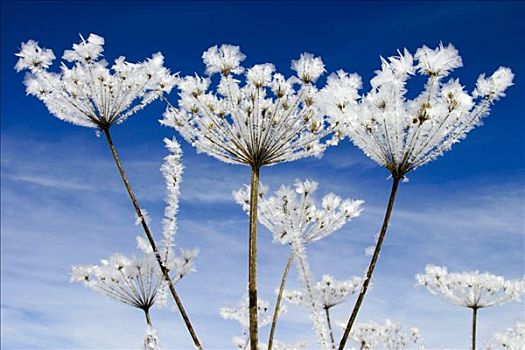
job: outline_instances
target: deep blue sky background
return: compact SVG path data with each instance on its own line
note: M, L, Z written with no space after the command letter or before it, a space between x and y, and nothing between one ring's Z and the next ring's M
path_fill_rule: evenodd
M484 126L473 131L468 138L443 157L410 175L410 182L403 186L372 289L361 312L361 320L391 318L408 326L419 325L428 348L467 348L469 311L446 304L423 290L415 290L413 276L428 263L445 264L452 270L481 269L516 279L524 274L525 156L524 115L525 2L204 2L99 2L1 1L2 311L2 348L9 349L135 348L142 342L141 314L67 282L70 264L94 263L115 251L134 253L134 235L141 233L133 225L133 213L103 140L96 138L93 131L64 123L49 115L42 103L25 95L21 75L13 70L19 45L31 37L60 56L81 34L97 33L106 39L104 56L111 61L122 54L134 62L161 50L169 68L182 74L203 73L201 53L211 45L225 43L238 44L247 56L246 64L272 62L284 75L290 75L290 61L306 50L322 57L329 73L340 68L360 74L366 82L380 66L379 55L391 56L404 47L413 52L420 46L453 43L459 50L465 66L454 73L470 92L480 72L492 73L500 64L511 67L517 77L506 98L496 104ZM178 240L181 246L200 246L199 272L180 284L181 295L199 332L209 348L230 348L230 337L238 333L237 324L217 318L217 307L234 302L241 296L246 279L246 217L230 199L230 192L249 180L249 169L221 164L183 144L185 168ZM323 160L307 159L262 170L262 178L273 188L303 176L320 181L322 193L330 191L366 200L364 216L309 250L315 274L332 273L339 279L362 273L369 260L362 254L378 229L390 185L385 172L347 142L327 152ZM161 140L174 132L157 124L165 106L158 101L112 131L141 203L151 212L158 233L162 212L163 183L157 170L165 153ZM261 230L260 250L261 296L271 300L287 254L286 248L273 246L266 230ZM480 312L480 342L524 315L522 302ZM189 348L188 338L175 313L159 310L157 321L165 348ZM294 308L284 317L279 335L282 340L309 339L309 322L303 311ZM336 310L337 319L346 319L350 303Z

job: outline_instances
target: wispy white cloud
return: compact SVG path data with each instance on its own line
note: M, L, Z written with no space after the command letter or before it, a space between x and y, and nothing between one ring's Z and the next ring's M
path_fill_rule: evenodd
M68 148L61 143L39 145L37 141L26 146L13 140L3 140L2 153L2 341L7 348L56 349L113 349L136 348L142 342L142 314L68 282L70 265L82 263L93 263L115 251L135 252L135 235L141 232L133 225L134 215L108 152L85 153L86 146L79 140ZM444 264L455 270L468 269L486 270L512 277L523 276L523 200L525 195L521 181L510 178L487 187L488 181L456 180L440 186L414 181L402 186L372 288L360 313L360 319L395 319L407 325L419 325L429 348L463 348L468 342L468 314L414 288L414 275L428 263ZM219 306L235 303L243 293L246 284L247 236L247 216L231 201L231 192L249 180L249 168L227 165L205 156L188 153L183 156L186 169L183 181L177 245L181 247L199 247L201 252L197 262L198 272L180 283L178 288L197 330L209 348L231 348L230 338L238 332L238 324L221 320L217 313ZM373 167L364 170L350 161L343 167L353 174L351 179L343 172L314 159L263 169L263 181L275 189L282 183L291 184L296 177L310 177L320 182L320 192L334 191L346 196L360 197L366 200L363 215L332 236L308 248L309 255L316 278L327 272L341 278L363 274L368 261L363 252L379 228L390 184L381 170ZM140 199L151 213L155 232L160 230L164 191L158 168L164 154L162 148L145 161L128 155L124 162ZM259 281L261 297L272 300L287 258L287 247L275 245L267 231L261 227L259 243ZM168 310L156 310L154 316L165 348L189 348L191 344L178 315ZM308 339L313 344L308 317L302 309L293 308L283 318L277 335L283 340ZM480 339L485 339L492 330L500 329L521 315L518 307L509 306L487 311L480 318ZM345 319L352 308L350 303L334 309L334 319ZM295 272L291 272L290 287L298 287Z

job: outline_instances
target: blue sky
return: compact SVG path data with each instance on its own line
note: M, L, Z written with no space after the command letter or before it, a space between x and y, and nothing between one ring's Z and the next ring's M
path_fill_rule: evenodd
M290 75L290 61L306 50L322 57L329 72L340 68L360 74L367 82L379 66L379 55L388 56L405 47L412 51L424 44L453 43L459 50L465 66L454 73L470 91L479 73L490 73L501 65L510 66L516 74L515 85L508 90L507 97L497 103L487 121L442 158L410 174L410 182L402 185L373 283L360 314L360 320L393 319L405 325L419 327L429 349L468 348L470 311L449 305L414 286L414 276L429 263L446 265L452 270L483 270L513 278L524 276L525 188L524 78L525 46L523 41L525 4L518 2L218 2L91 2L1 1L1 299L2 349L135 349L141 345L144 326L140 312L68 283L71 264L94 263L114 252L134 253L137 228L134 224L134 214L103 139L96 137L94 131L66 124L49 115L42 103L25 95L21 75L12 70L20 43L32 38L59 54L78 40L78 33L96 33L106 38L105 55L109 61L123 54L130 60L140 60L160 50L172 70L187 74L204 71L200 56L211 45L228 43L240 45L248 64L271 62L283 73ZM180 294L200 336L209 349L231 349L231 337L239 332L236 322L221 320L216 311L220 306L236 303L246 284L247 217L231 199L231 192L249 180L249 168L223 164L183 144L185 166L177 243L180 247L199 247L198 272L179 284ZM362 274L369 261L363 254L379 228L390 186L386 172L346 142L327 151L322 160L308 159L263 169L262 180L275 190L281 183L290 184L299 176L320 181L320 192L365 199L364 214L339 232L308 248L315 276L329 273L340 279ZM165 154L161 138L173 136L173 130L158 125L165 105L158 101L113 130L113 136L140 202L151 214L155 231L160 232L164 186L158 169ZM261 228L259 244L260 296L271 301L288 254L286 247L273 245L268 231ZM524 314L523 302L480 311L478 340L482 345L493 332L507 327ZM178 314L169 310L154 310L153 321L159 328L164 348L192 348ZM309 321L304 311L293 307L283 318L276 336L281 340L312 339ZM335 319L345 320L354 301L334 309ZM294 272L289 285L299 286Z

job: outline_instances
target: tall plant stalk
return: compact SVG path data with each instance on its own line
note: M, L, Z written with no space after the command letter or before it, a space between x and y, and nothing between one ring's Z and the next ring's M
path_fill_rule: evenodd
M203 349L184 308L179 296L175 289L172 281L169 275L169 269L164 264L156 246L155 242L138 203L122 165L112 139L108 128L103 128L102 131L103 131L117 167L135 210L137 215L140 219L141 225L153 251L164 278L168 284L169 289L181 315L188 330L195 346L199 349Z
M329 309L329 307L325 306L324 308L327 321L328 328L329 332L330 339L333 347L335 347L335 340L333 335L333 331L331 321Z
M472 323L472 350L475 350L476 348L476 336L477 318L477 312L478 308L477 307L473 307L472 310L473 310Z
M371 280L372 275L377 261L388 226L391 214L393 208L398 187L401 177L397 176L393 176L393 181L390 195L386 211L381 229L366 275L361 291L357 299L350 317L345 329L339 345L339 350L343 350L349 337L350 332L355 321Z
M250 202L249 225L249 282L248 286L249 300L249 313L250 335L250 346L251 350L258 350L258 329L257 306L257 285L256 281L257 273L256 267L257 263L257 210L258 200L259 170L259 166L252 166Z
M268 350L272 350L274 336L282 298L286 283L288 274L292 263L294 258L294 253L292 252L289 257L283 273L275 306L272 321L271 328L269 336L268 345Z

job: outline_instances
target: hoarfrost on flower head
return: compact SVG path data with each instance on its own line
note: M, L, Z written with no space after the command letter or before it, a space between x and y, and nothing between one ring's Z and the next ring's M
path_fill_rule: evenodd
M139 63L129 63L122 57L117 58L111 68L108 67L108 62L102 58L104 38L91 33L86 40L81 35L81 42L73 45L73 49L64 51L59 72L48 71L55 56L51 50L39 47L37 42L30 40L22 44L21 51L16 54L19 58L15 66L16 71L30 70L24 79L27 93L35 96L44 102L50 113L60 119L77 125L101 129L106 129L112 125L120 123L158 98L164 93L169 93L175 83L175 77L163 65L164 59L160 53L154 54L151 58Z
M337 143L338 136L333 135L327 119L319 110L318 90L313 83L325 69L322 60L309 54L303 54L300 59L293 63L298 76L286 79L282 74L276 72L272 63L258 64L246 69L240 65L245 57L235 45L213 46L202 55L209 78L204 78L197 75L180 78L178 84L180 92L177 106L169 105L161 123L173 127L191 144L196 147L198 152L206 153L220 160L230 163L249 165L256 168L310 156L321 156L326 147ZM218 72L217 83L210 81L214 74Z
M381 59L381 68L370 81L372 89L360 98L357 93L358 85L349 83L348 75L342 70L329 76L328 83L319 93L322 98L321 109L335 129L336 134L344 134L369 157L389 170L395 178L404 178L407 173L437 158L465 137L472 129L482 124L482 118L487 115L493 102L505 95L505 90L512 85L513 75L509 68L501 67L488 79L483 73L479 78L474 93L468 93L457 79L445 79L453 70L462 66L462 61L457 50L451 45L445 46L441 44L434 50L425 46L418 49L414 56L406 49L395 56ZM422 91L413 99L406 98L406 84L409 78L417 73L427 76L427 81Z
M216 46L211 47L203 53L202 58L206 66L206 73L210 75L216 73L220 73L226 75L231 73L236 74L242 73L244 69L239 65L246 57L240 50L239 46L223 44L220 47Z
M324 274L321 281L320 281L315 284L315 288L320 296L323 308L328 309L339 304L346 302L351 296L359 293L362 287L362 278L356 277L346 280L339 281L332 276ZM292 304L307 306L308 302L304 295L303 291L299 290L285 290L283 293L283 299Z
M358 349L377 350L381 349L386 350L396 350L407 349L416 347L423 348L422 341L419 331L416 327L406 330L400 325L388 319L381 323L373 321L363 322L357 322L351 332L350 335L352 341ZM338 322L339 327L346 329L346 323Z
M55 58L55 56L52 50L39 47L38 42L33 40L29 40L26 42L21 44L21 48L20 52L15 55L21 58L19 58L15 66L15 70L19 72L28 68L33 74L43 69L47 69L52 63Z
M501 332L496 332L491 340L487 346L487 350L495 350L499 349L506 350L522 350L525 345L525 321L521 320L517 320L514 325Z
M219 309L219 313L222 318L228 320L236 320L240 324L243 331L249 329L249 318L248 297L246 296L239 302L237 306L229 307L223 307ZM258 299L257 304L258 326L263 327L271 323L272 321L272 314L269 307L269 302L262 299ZM283 313L286 312L286 308L280 308L279 313Z
M293 187L281 186L272 197L266 197L261 192L258 203L259 209L258 217L260 222L272 232L274 240L283 244L290 244L293 235L298 235L304 243L310 243L323 238L338 230L348 222L361 214L363 201L361 200L343 199L331 192L322 198L321 205L316 205L314 198L319 183L309 180L296 180ZM234 197L247 213L249 209L249 199L250 187L246 185L234 193Z
M521 296L525 293L525 279L506 280L502 277L487 273L481 273L477 271L452 273L448 272L447 268L433 265L427 265L425 269L425 274L416 274L417 285L426 287L432 294L436 295L453 304L471 308L482 308L504 304L513 301L520 300Z

